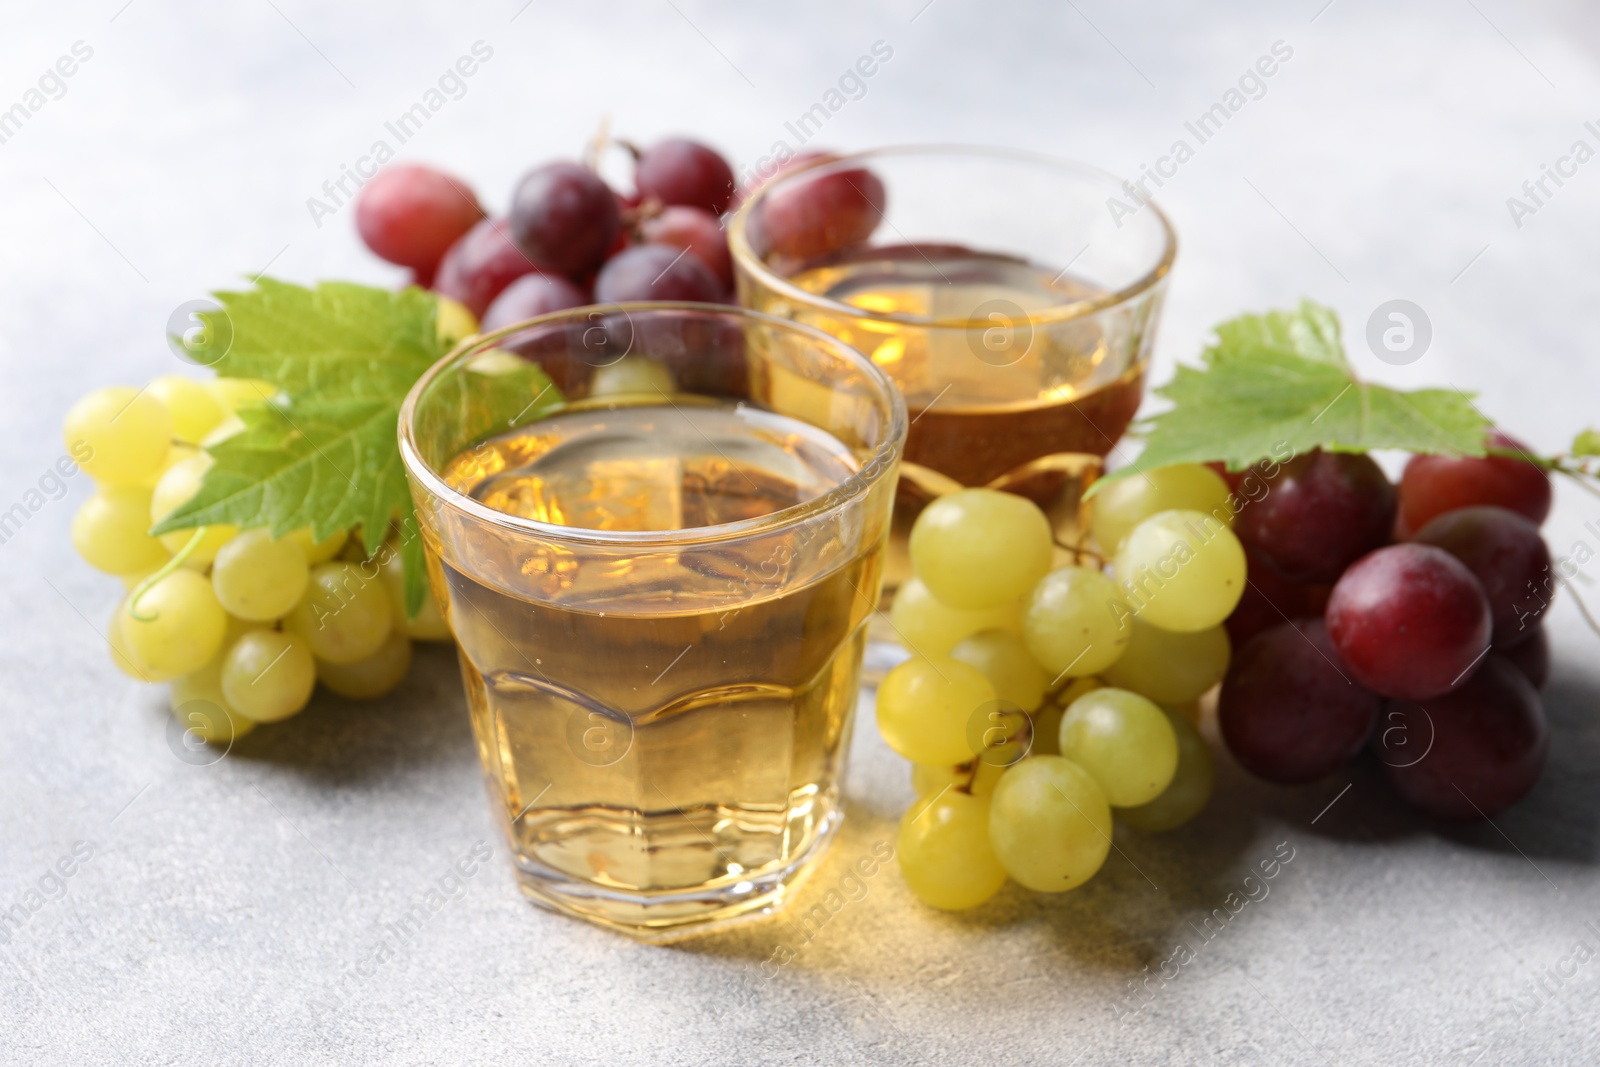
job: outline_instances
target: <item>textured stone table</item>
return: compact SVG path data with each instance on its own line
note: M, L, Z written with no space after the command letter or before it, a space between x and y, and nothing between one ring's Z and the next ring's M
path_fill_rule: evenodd
M297 0L99 0L12 11L0 41L0 110L21 103L0 141L0 514L19 503L0 549L0 909L47 894L0 950L0 1062L11 1063L1197 1063L1567 1063L1593 1060L1600 1048L1600 960L1574 948L1600 949L1598 646L1566 596L1551 619L1558 663L1546 696L1555 744L1537 791L1494 825L1442 831L1398 810L1370 769L1290 792L1253 782L1223 761L1214 804L1200 821L1168 838L1127 837L1091 885L1054 900L1009 889L989 908L953 918L918 907L889 863L808 941L780 921L670 948L641 946L535 910L517 895L483 796L453 656L428 649L401 697L365 707L320 697L300 718L259 732L211 767L181 763L167 747L164 695L135 687L113 669L99 634L120 590L73 558L65 533L87 479L56 480L61 412L91 384L142 380L174 368L160 334L175 305L249 274L396 280L358 248L346 210L308 208L479 40L493 52L399 149L468 174L494 208L528 164L578 150L605 110L623 135L699 132L751 167L878 41L893 54L814 138L838 146L945 139L1036 147L1135 174L1187 137L1195 150L1159 192L1182 236L1155 376L1194 354L1215 320L1312 294L1341 310L1360 370L1393 383L1445 382L1479 393L1484 410L1547 450L1599 415L1599 163L1560 163L1578 139L1600 148L1600 25L1578 2L1298 0L1294 3L1004 4L949 0L777 7L682 1L559 5L540 0L323 5ZM909 796L906 771L864 719L854 738L846 830L800 902L814 905L892 829ZM1403 296L1431 316L1432 348L1412 367L1383 366L1360 341L1372 309ZM1200 145L1186 130L1280 40L1293 53ZM1597 501L1563 487L1549 532L1559 554L1600 546ZM1279 849L1293 858L1225 924L1212 916ZM448 899L399 946L386 926L442 883ZM1534 203L1521 188L1545 163L1569 172ZM494 854L468 877L447 876L482 841ZM1133 992L1185 943L1194 958Z

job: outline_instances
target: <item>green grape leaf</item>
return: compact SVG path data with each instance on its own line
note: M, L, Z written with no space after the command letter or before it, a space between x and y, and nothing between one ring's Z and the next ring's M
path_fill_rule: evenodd
M1234 356L1256 357L1275 354L1289 354L1348 370L1337 313L1304 299L1299 308L1293 311L1279 310L1256 315L1244 315L1220 324L1214 330L1219 342L1206 350L1207 363L1223 362Z
M408 614L422 607L426 578L421 542L396 438L401 403L415 380L443 355L433 295L415 288L394 292L346 283L324 283L312 289L262 278L252 291L215 293L222 311L201 313L201 319L226 318L233 345L214 367L223 376L261 378L279 387L287 399L239 411L244 429L207 449L214 461L197 493L151 530L155 534L213 524L268 528L275 537L308 525L317 541L359 526L369 556L383 546L392 521L400 522ZM515 373L485 376L477 400L484 409L538 415L564 399L538 367L517 359Z
M1297 310L1243 316L1217 326L1217 342L1201 353L1201 367L1179 366L1171 381L1154 392L1173 406L1141 424L1146 446L1136 462L1099 480L1091 489L1140 472L1176 464L1220 461L1239 471L1266 457L1281 459L1317 448L1354 452L1387 449L1455 455L1483 456L1488 423L1466 394L1450 389L1399 390L1357 380L1345 358L1336 313L1305 300Z

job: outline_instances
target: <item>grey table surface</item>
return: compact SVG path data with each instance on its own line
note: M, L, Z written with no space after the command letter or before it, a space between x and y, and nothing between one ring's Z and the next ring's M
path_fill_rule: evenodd
M533 909L516 892L484 798L453 655L430 648L398 697L362 707L320 696L300 718L258 732L213 766L188 766L168 750L164 696L115 672L99 634L120 589L74 559L66 533L88 479L51 482L63 410L89 386L173 371L161 330L174 306L244 275L398 280L357 245L348 210L314 221L306 205L479 40L494 51L401 153L467 174L496 208L525 166L578 151L604 111L625 135L701 134L748 168L877 41L894 54L817 136L832 146L957 140L1032 147L1130 173L1154 161L1279 40L1293 55L1159 193L1183 238L1159 346L1158 380L1225 316L1313 295L1341 310L1359 370L1393 384L1446 383L1480 394L1483 410L1546 450L1599 416L1600 363L1589 357L1600 320L1600 163L1585 163L1523 212L1506 202L1582 142L1599 148L1600 22L1581 2L1300 0L1290 3L1003 3L956 0L749 6L680 0L560 5L541 0L316 4L303 0L96 0L9 8L0 40L0 109L22 101L31 116L0 145L0 512L22 502L29 516L0 546L0 909L45 896L0 950L0 1061L8 1063L1268 1063L1573 1063L1600 1057L1600 752L1598 648L1566 596L1550 622L1558 661L1546 697L1554 738L1548 772L1529 798L1491 825L1444 830L1399 811L1377 776L1361 769L1297 791L1267 788L1223 761L1215 801L1200 821L1167 838L1124 837L1101 875L1077 893L1046 899L1011 888L978 912L950 917L918 906L890 864L809 942L781 921L667 948L642 946ZM893 827L910 794L906 771L861 716L854 740L846 828L800 904L814 904ZM1434 325L1431 349L1407 368L1382 365L1360 340L1372 309L1397 296L1422 305ZM1548 531L1558 553L1586 561L1600 537L1600 504L1563 487ZM1209 940L1196 931L1282 843L1294 859ZM378 961L391 922L442 880L451 897L423 929ZM27 92L77 42L92 54L32 108ZM451 865L482 840L494 858L452 884ZM1133 993L1184 942L1194 958Z

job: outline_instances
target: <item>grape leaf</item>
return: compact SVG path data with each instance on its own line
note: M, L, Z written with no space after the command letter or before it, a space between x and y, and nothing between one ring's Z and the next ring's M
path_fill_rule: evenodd
M1140 425L1146 446L1136 462L1103 478L1089 490L1139 471L1183 463L1220 461L1237 471L1269 456L1280 458L1318 448L1355 452L1383 449L1482 456L1488 424L1467 395L1451 389L1398 390L1357 380L1345 358L1336 313L1305 300L1297 310L1243 316L1217 326L1217 342L1202 352L1202 367L1179 366L1171 382L1154 391L1173 405Z
M346 283L324 283L313 289L262 278L252 291L215 293L223 310L200 314L203 320L225 317L233 345L213 366L222 376L262 378L279 387L287 399L239 411L245 429L207 449L214 461L197 494L152 529L154 534L218 523L268 528L275 537L308 525L317 541L359 525L368 555L380 550L393 520L401 522L408 613L420 611L426 579L414 513L397 442L399 409L413 382L444 353L437 335L435 297L415 287L397 293ZM499 373L486 386L502 409L536 417L563 398L537 366L516 359L515 373Z
M1207 350L1211 361L1224 361L1235 355L1259 356L1264 353L1285 352L1348 370L1337 313L1307 300L1294 311L1277 310L1258 315L1244 315L1220 324L1214 329L1219 341Z

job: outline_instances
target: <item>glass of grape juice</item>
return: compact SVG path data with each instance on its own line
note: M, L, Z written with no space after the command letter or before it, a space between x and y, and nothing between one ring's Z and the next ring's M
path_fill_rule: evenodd
M840 821L839 780L850 734L868 620L876 606L907 415L891 381L859 352L809 327L730 307L635 303L563 311L468 341L418 380L401 411L400 444L425 543L431 584L456 636L479 753L525 895L540 904L644 939L660 940L781 905L786 889L824 849Z
M1077 491L1116 444L1137 410L1176 241L1166 217L1133 187L1096 168L1021 151L948 146L885 148L811 163L798 158L748 196L729 228L739 301L746 307L816 327L866 354L896 381L911 412L902 473L900 531L930 497L964 486L988 486L1023 493L1050 509L1063 533L1076 521Z

